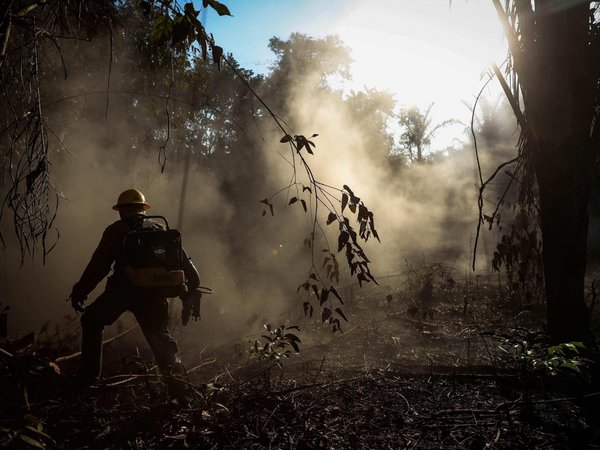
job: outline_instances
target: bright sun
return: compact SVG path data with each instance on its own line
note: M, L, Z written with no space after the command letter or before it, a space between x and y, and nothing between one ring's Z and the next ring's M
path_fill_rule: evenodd
M471 103L482 85L482 75L493 62L502 63L506 54L506 48L495 12L490 2L480 1L476 2L454 1L450 8L447 0L388 0L377 2L377 8L373 8L373 2L363 1L339 23L335 31L351 50L354 61L351 71L354 81L351 88L356 90L366 86L389 90L394 94L399 104L414 104L422 108L435 101L433 113L438 119L456 118L464 121L470 113L464 103ZM496 83L492 83L492 89L497 89Z

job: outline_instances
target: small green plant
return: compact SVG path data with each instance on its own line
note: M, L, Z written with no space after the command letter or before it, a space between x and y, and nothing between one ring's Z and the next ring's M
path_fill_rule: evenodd
M257 339L250 340L251 345L249 352L251 357L260 360L272 362L280 368L282 368L282 360L294 354L298 354L301 341L296 334L289 332L292 330L299 330L299 326L291 326L287 327L283 325L273 328L270 323L263 325L267 333L261 336L262 342Z
M581 342L568 342L550 346L543 345L524 339L514 339L502 337L499 347L502 351L511 356L518 361L523 369L535 373L539 373L552 376L562 375L573 376L587 383L591 383L591 370L594 363L591 359L585 357L584 355L587 350L586 346Z
M0 447L8 449L13 448L17 449L30 448L46 449L48 444L54 444L55 442L50 436L43 431L43 424L41 420L31 414L25 415L26 424L21 428L15 429L6 427L0 425Z

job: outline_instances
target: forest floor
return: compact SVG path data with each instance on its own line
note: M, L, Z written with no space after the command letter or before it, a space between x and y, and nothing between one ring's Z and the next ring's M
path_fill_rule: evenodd
M270 359L250 359L240 343L204 349L202 359L177 386L185 386L185 399L174 400L150 364L137 354L125 366L110 358L112 351L106 353L108 376L91 388L77 389L68 362L45 357L41 348L34 352L31 337L4 342L0 351L0 448L96 449L263 448L307 449L438 448L477 449L531 448L566 449L600 448L600 384L594 363L587 360L585 350L575 345L550 347L539 328L540 306L514 301L495 280L477 278L459 284L442 272L435 274L434 296L419 296L419 281L391 277L361 291L349 289L344 311L350 320L342 334L332 334L328 326L300 317L302 343L300 353L282 360L281 369ZM107 345L123 352L136 350L126 336Z

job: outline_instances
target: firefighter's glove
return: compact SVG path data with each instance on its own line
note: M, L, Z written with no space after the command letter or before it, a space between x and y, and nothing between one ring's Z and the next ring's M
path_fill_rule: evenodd
M202 295L199 290L193 290L188 292L184 295L180 296L183 304L181 316L182 325L186 326L189 321L190 317L196 321L200 320L200 307L201 299Z
M83 306L87 298L86 296L81 296L71 295L69 299L74 310L78 313L82 313L85 311L85 307Z

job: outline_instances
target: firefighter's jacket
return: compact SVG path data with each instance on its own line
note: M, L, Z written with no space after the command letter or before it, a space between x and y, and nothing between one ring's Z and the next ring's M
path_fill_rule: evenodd
M104 277L108 275L113 267L122 244L127 233L132 230L133 226L137 223L141 223L143 216L135 216L114 222L105 229L99 244L92 256L80 279L73 287L71 295L72 298L86 298ZM190 291L197 289L200 283L198 271L188 257L184 249L183 254L184 259L183 264L183 269L185 274L187 287ZM123 273L120 273L120 268L114 267L115 272L113 276L123 278L127 276Z

